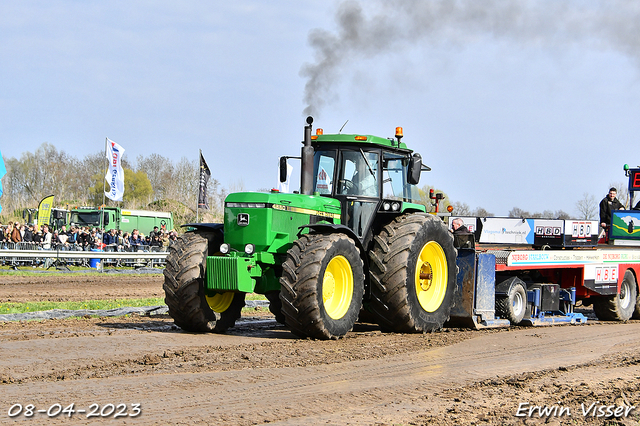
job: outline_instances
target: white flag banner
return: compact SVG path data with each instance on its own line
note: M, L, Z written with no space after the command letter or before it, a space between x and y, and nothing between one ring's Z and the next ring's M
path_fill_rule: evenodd
M125 151L120 145L108 139L107 140L107 146L106 155L109 162L109 166L105 178L109 184L109 190L105 194L108 198L114 201L122 201L124 190L124 172L121 163L121 158Z

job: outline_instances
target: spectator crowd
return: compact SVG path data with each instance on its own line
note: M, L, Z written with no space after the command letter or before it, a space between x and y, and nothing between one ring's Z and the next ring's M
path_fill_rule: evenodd
M135 228L131 234L114 229L108 231L98 228L80 227L72 226L67 230L66 226L62 226L59 230L51 230L48 225L31 225L16 222L6 225L0 224L0 248L15 248L51 250L81 250L88 251L94 249L109 251L162 251L177 241L177 234L176 230L166 231L155 226L146 237Z

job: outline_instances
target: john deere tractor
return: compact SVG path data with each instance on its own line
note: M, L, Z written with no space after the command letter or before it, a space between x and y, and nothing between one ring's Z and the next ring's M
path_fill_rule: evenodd
M225 199L223 224L190 224L192 231L185 233L168 251L164 288L169 312L177 325L187 331L222 332L233 326L240 315L246 292L265 294L275 318L298 336L320 339L337 339L350 331L361 314L377 322L384 331L425 332L440 328L449 317L455 286L456 265L453 238L440 218L427 213L424 205L418 203L419 195L417 188L422 170L431 170L422 164L422 159L402 142L402 128L397 128L395 137L389 139L368 135L324 134L320 128L312 137L312 118L308 116L300 157L282 157L280 161L280 181L287 180L287 158L301 158L300 190L290 194L278 191L233 193Z

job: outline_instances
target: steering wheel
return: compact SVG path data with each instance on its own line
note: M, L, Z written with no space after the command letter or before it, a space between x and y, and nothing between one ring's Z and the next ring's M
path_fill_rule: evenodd
M339 181L340 184L342 189L341 193L343 194L347 194L351 193L354 188L356 187L354 183L350 180L346 179L343 179Z

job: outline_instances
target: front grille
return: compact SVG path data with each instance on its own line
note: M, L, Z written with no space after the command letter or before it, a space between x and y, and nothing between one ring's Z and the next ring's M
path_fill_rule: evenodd
M207 258L207 279L208 287L211 289L227 291L234 291L238 290L238 272L237 266L238 258L234 257L215 256Z

